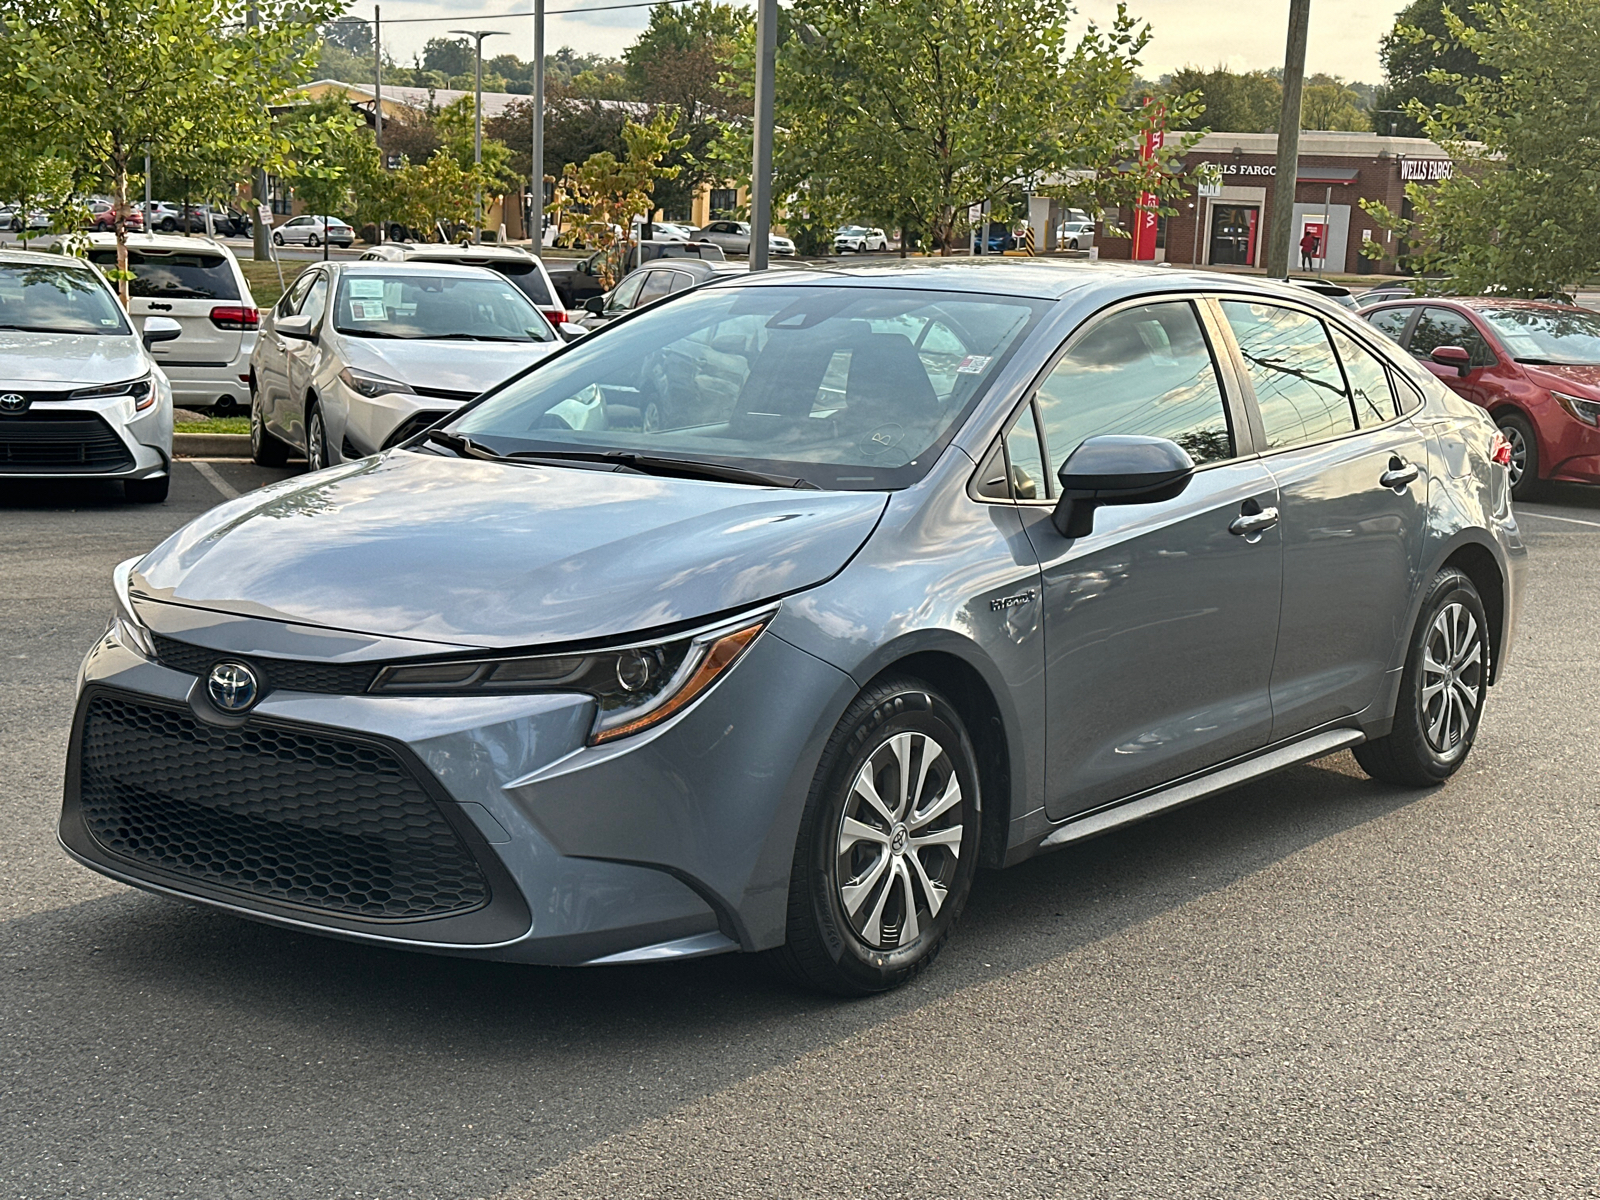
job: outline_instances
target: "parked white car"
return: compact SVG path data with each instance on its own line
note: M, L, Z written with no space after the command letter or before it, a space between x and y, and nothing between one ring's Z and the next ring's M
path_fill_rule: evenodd
M852 225L843 227L836 232L833 244L835 253L856 253L878 251L885 251L890 247L884 229Z
M272 240L276 245L301 244L317 248L325 242L331 245L348 247L352 245L355 237L353 228L339 218L307 215L300 215L273 229Z
M463 246L434 243L405 243L391 242L363 251L358 261L423 262L486 267L510 279L558 330L572 319L560 299L548 271L540 258L516 247L487 245Z
M1061 225L1058 230L1057 240L1058 248L1077 251L1089 249L1094 243L1095 226L1093 222L1068 222Z
M727 254L748 254L751 246L751 226L745 221L719 220L710 223L699 231L695 238L699 242L717 245ZM796 251L792 240L775 234L769 234L769 254L780 255L793 255Z
M374 453L403 441L470 400L544 358L565 344L528 298L507 279L483 267L430 263L368 261L319 263L301 274L265 319L252 361L251 445L256 463L280 466L293 450L303 452L312 470Z
M153 348L153 355L170 380L176 405L199 410L212 406L245 408L249 403L249 362L256 343L260 315L246 279L232 250L219 241L199 235L129 235L129 267L136 277L130 284L130 311L135 317L168 316L178 323L180 334ZM105 270L116 267L115 234L90 234L89 260Z
M46 211L35 209L24 213L20 207L10 206L0 212L0 221L15 234L25 231L46 230L51 227L51 215Z
M96 267L71 256L0 250L0 478L58 479L67 478L119 479L130 502L161 502L167 497L172 459L173 407L169 382L149 352L151 346L180 336L178 324L167 317L148 317L141 337L122 309L114 293Z

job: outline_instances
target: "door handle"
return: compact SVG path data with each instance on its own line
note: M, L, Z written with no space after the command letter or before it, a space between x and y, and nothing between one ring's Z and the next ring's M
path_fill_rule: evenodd
M1401 490L1419 478L1419 467L1414 463L1407 463L1397 457L1390 459L1390 468L1380 476L1380 485L1386 488Z
M1230 533L1251 538L1278 524L1279 516L1277 507L1268 507L1253 513L1245 513L1236 518L1228 527Z

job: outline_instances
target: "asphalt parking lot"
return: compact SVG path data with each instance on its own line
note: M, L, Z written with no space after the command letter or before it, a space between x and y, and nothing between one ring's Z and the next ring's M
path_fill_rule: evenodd
M1343 754L979 881L961 927L935 968L901 992L847 1004L792 993L737 956L660 968L566 971L462 962L374 950L259 926L127 889L73 864L55 845L54 830L76 665L109 613L109 569L223 498L286 475L240 463L180 463L167 505L122 506L114 486L0 487L5 644L0 666L0 1198L630 1197L1178 1197L1575 1197L1600 1195L1600 837L1597 832L1600 701L1591 618L1600 581L1600 490L1567 489L1519 510L1533 565L1519 644L1466 769L1443 789L1416 792L1373 784Z

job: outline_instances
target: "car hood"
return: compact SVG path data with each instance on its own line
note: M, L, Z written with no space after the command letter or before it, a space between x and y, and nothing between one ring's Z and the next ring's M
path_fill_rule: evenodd
M1535 381L1545 387L1552 387L1558 390L1573 390L1573 384L1584 393L1584 398L1600 399L1600 365L1542 365L1524 364L1524 368Z
M0 385L25 387L29 385L87 385L118 382L139 376L150 368L138 340L130 335L55 334L8 330L0 330Z
M885 494L798 491L580 469L519 466L402 450L268 487L226 503L180 530L139 563L130 582L134 596L245 616L348 631L478 647L521 647L624 635L743 608L823 582L841 569L870 534L888 502Z
M341 337L340 357L351 366L401 380L418 387L476 394L486 391L563 347L563 341L521 343L372 339Z

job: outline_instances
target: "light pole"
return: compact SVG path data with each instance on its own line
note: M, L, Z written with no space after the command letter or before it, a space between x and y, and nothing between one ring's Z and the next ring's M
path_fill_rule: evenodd
M472 37L475 42L475 99L474 122L474 168L481 167L482 143L482 40L489 36L503 35L506 31L478 31L455 29L446 32ZM483 204L481 179L476 190L473 244L481 243L481 231L483 220Z
M544 181L544 113L545 91L544 62L544 0L535 0L534 9L532 146L531 151L531 199L528 229L534 254L538 255L542 249Z

